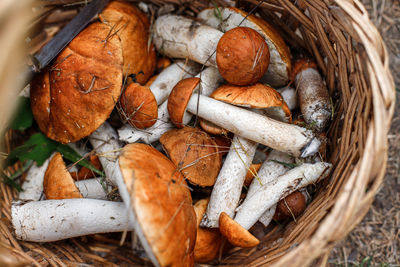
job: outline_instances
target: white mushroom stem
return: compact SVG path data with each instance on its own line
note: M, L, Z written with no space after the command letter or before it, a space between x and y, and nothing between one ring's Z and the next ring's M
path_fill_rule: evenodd
M94 132L89 136L89 140L96 152L102 165L104 171L107 179L112 183L110 184L116 185L117 178L116 169L119 168L116 164L119 153L122 146L118 140L117 132L111 127L111 125L105 122Z
M47 169L49 163L51 159L54 154L52 156L45 160L43 164L39 166L35 163L31 166L27 173L25 180L21 187L23 191L19 192L18 198L22 200L30 200L39 201L43 193L43 182L45 173Z
M225 212L232 218L239 201L241 192L246 174L252 162L258 144L252 141L242 138L237 135L235 135L232 141L230 150L220 171L213 188L208 206L200 225L203 227L210 227L215 228L219 226L218 221L221 212Z
M84 198L96 199L100 199L107 200L107 192L110 192L112 189L112 187L106 184L105 181L102 181L102 178L91 178L93 179L89 179L77 181L76 180L75 184Z
M119 232L127 230L129 231L133 230L133 226L129 222L127 209L124 203L90 199L68 199L64 200L50 200L26 202L13 202L11 209L12 222L15 232L16 237L21 240L39 242L49 242L85 235L100 233Z
M299 97L300 107L303 117L307 123L315 126L316 130L321 131L325 128L326 124L331 116L331 105L329 93L322 78L318 72L318 71L313 68L307 68L309 69L302 70L297 74L294 83L298 93Z
M310 130L298 126L277 121L245 109L224 103L202 95L193 94L187 106L187 111L192 113L217 125L242 137L267 146L280 151L285 152L297 157L306 157L316 153L321 143Z
M286 87L278 89L277 90L281 95L286 103L290 110L293 110L299 107L298 98L296 90L293 87L287 86Z
M154 95L158 105L162 104L168 97L171 91L176 84L181 80L185 78L191 77L197 74L200 70L200 66L196 63L192 61L179 61L173 64L172 64L162 71L153 82L149 87Z
M237 212L234 220L246 229L250 229L254 224L264 213L281 199L293 192L299 189L315 182L319 179L323 179L327 176L332 165L329 163L321 162L319 163L311 164L305 163L295 168L290 170L271 183L264 185L262 189L253 194L248 201L239 206L236 210Z
M188 58L196 62L210 66L216 66L216 58L215 51L218 43L223 34L222 32L211 27L202 24L198 22L181 16L171 15L165 15L158 18L155 22L152 29L152 36L154 44L159 52L171 58Z
M166 132L176 127L169 121L169 114L167 108L167 101L158 107L158 119L156 123L152 126L143 131L136 130L128 124L125 125L118 130L120 140L130 143L136 142L139 140L144 142L148 144L152 143L156 141ZM199 74L195 76L201 78L201 90L202 94L209 96L223 81L223 79L220 75L217 69L213 67L208 67ZM192 115L186 113L184 117L183 123L186 124L191 120ZM169 93L172 89L179 80L175 82L169 90Z

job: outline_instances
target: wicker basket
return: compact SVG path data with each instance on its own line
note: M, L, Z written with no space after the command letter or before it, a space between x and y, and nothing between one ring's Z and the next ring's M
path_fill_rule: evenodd
M286 41L294 50L304 52L314 57L333 97L335 105L334 117L328 132L328 160L334 164L334 170L330 178L317 186L317 194L303 215L295 222L272 229L258 247L250 249L233 249L214 264L243 265L259 266L269 264L280 266L304 266L312 264L322 266L326 264L330 250L356 226L367 212L382 181L385 171L387 155L387 135L394 109L394 85L389 69L388 55L381 37L369 18L365 9L358 0L305 0L301 1L281 0L258 1L254 0L236 1L236 5L249 11L257 5L256 13L278 27ZM13 236L10 226L10 203L17 193L2 183L0 187L1 214L0 227L0 265L10 261L11 266L28 263L38 266L77 266L83 263L92 264L96 266L130 266L148 264L134 256L127 242L123 246L119 246L120 234L94 236L70 239L66 241L43 244L17 241ZM49 5L35 21L35 29L42 38L41 43L51 37L55 30L48 26L63 26L77 11L65 6L65 2L78 2L69 0L40 0ZM209 5L208 1L168 0L156 0L151 2L157 7L167 4L175 5L174 13L192 16L204 7ZM0 77L5 77L7 68L0 68ZM4 87L0 87L2 100L8 95L4 91ZM1 57L2 67L11 59ZM8 131L6 138L8 145L12 143ZM10 108L1 104L2 113ZM40 43L30 48L33 53ZM13 77L7 76L10 85ZM222 0L213 3L223 4ZM57 13L60 9L67 12ZM1 30L0 34L9 34Z

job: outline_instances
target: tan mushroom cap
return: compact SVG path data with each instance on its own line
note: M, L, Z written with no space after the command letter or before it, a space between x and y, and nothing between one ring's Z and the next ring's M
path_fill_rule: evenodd
M190 183L204 187L205 186L213 186L218 176L218 174L222 165L222 157L219 151L218 146L214 140L205 132L199 129L190 127L185 127L181 129L174 129L167 132L161 136L160 141L164 149L169 156L171 160Z
M169 113L171 122L177 127L180 128L184 127L183 122L183 118L189 101L194 91L197 89L200 82L200 78L193 77L191 78L187 78L180 81L175 85L170 94L168 100L167 108Z
M257 83L263 76L268 68L270 56L268 46L263 37L256 31L250 28L244 27L236 27L226 32L221 38L218 43L216 51L216 59L219 71L222 77L231 84L240 85L247 85Z
M225 212L221 212L219 219L219 228L221 233L231 244L235 246L244 248L257 246L260 241L249 232L236 222L229 217Z
M143 84L149 79L155 70L156 62L156 55L154 45L149 43L150 25L149 21L146 15L137 8L131 4L123 1L112 1L107 6L99 15L100 20L110 26L111 34L117 34L121 40L124 62L124 75L135 75L133 81Z
M291 121L291 114L290 110L280 94L273 88L263 84L257 83L257 84L246 86L222 85L212 93L210 97L215 99L221 101L235 105L256 109L267 109L274 112L273 116L278 117L282 117L281 120ZM273 110L273 108L278 108L277 110ZM280 111L282 111L280 115Z
M197 222L197 235L195 247L194 252L194 256L195 262L201 263L205 263L214 260L218 255L220 251L223 239L218 229L214 228L204 228L199 226L201 220L206 211L209 199L201 199L195 203L194 208L196 214Z
M41 130L48 137L62 143L74 142L89 135L99 127L110 115L121 92L122 80L122 47L118 36L109 37L105 46L104 40L108 37L109 27L101 23L93 23L86 28L72 40L70 44L61 52L52 65L34 80L31 85L31 104L33 115Z
M44 177L43 184L43 189L46 199L64 199L79 198L83 198L79 190L76 186L73 179L67 169L61 154L57 152L50 161Z
M123 179L131 199L131 205L138 227L134 231L144 237L145 243L141 240L144 247L148 247L151 251L152 257L156 259L160 266L193 266L194 262L194 248L196 236L196 216L193 207L190 192L182 175L176 171L175 165L165 156L154 148L146 144L134 143L124 147L119 158L119 165Z
M203 119L199 119L199 124L202 129L206 132L213 135L225 135L229 132L224 129L220 127L209 121Z
M158 106L155 97L150 88L141 85L137 83L132 83L126 88L121 96L120 102L123 111L122 115L125 121L126 119L130 125L137 128L142 129L150 127L156 123L158 116Z
M305 209L306 207L306 200L304 196L301 192L297 191L295 191L283 199L278 202L276 210L273 219L279 221L287 218L291 218L299 216Z

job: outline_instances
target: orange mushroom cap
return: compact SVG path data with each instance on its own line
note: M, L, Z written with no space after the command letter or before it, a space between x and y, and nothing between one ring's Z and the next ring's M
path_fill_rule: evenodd
M156 54L154 46L151 42L149 44L150 24L146 15L130 3L122 1L111 1L99 15L101 21L109 26L110 35L115 34L121 39L124 62L124 76L129 75L127 76L133 75L133 82L137 82L140 84L144 84L151 76L155 70L156 62Z
M231 244L235 246L244 248L257 246L260 241L249 232L236 222L229 217L225 212L221 212L219 219L219 228L221 233Z
M219 41L216 51L216 59L219 71L222 77L231 84L240 85L248 85L258 82L268 69L270 55L268 47L263 37L256 31L250 28L244 27L237 27L226 32Z
M149 145L138 143L134 143L124 147L119 158L119 166L122 176L123 182L130 197L130 205L133 211L136 223L135 231L141 239L143 245L150 257L158 262L160 266L193 266L194 262L194 248L196 237L196 216L193 208L191 195L183 176L177 171L175 166L167 157L157 150Z
M31 84L31 103L32 111L41 131L48 137L62 143L67 143L79 140L89 135L99 127L110 115L120 94L122 85L122 69L123 61L121 40L116 36L109 37L105 47L104 43L110 28L104 24L97 22L90 25L77 35L65 49L58 55L53 64L34 80Z
M189 101L194 91L197 89L200 82L200 78L192 77L194 78L187 78L180 81L175 85L170 94L168 100L167 108L169 113L171 122L178 128L184 128L183 121L184 115Z
M73 179L67 169L60 153L57 152L50 161L44 177L43 184L43 189L46 199L64 199L79 198L83 198L79 190L75 184Z
M218 146L214 140L205 132L195 128L187 127L180 129L174 129L167 132L161 136L160 141L164 149L176 166L190 183L201 186L213 186L218 176L219 171L222 165L222 157L219 151Z
M158 107L157 102L154 95L148 87L139 85L138 83L132 83L126 88L121 96L120 102L124 114L122 114L125 120L127 120L130 125L137 128L142 129L150 127L156 123L158 116Z
M213 135L226 135L228 132L224 129L214 124L213 123L203 119L200 119L199 122L200 127L206 132Z

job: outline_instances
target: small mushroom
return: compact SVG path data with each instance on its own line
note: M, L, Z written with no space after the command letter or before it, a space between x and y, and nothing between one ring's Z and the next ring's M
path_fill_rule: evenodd
M170 92L177 82L178 82L183 78L194 76L200 70L198 65L190 61L186 63L182 61L178 61L165 69L160 73L150 86L150 88L159 106L158 109L157 120L153 126L144 131L140 131L127 124L118 130L118 134L121 141L133 143L139 140L149 144L159 139L163 133L175 127L169 122L169 118L167 110L167 99Z
M171 160L177 167L178 169L190 183L204 187L207 186L213 186L220 170L222 163L222 158L217 145L213 139L206 133L198 129L190 127L185 127L181 129L174 129L167 132L161 136L160 141L165 151Z
M306 123L312 125L318 131L322 131L331 117L331 111L332 111L329 93L323 80L316 68L316 64L307 59L300 59L294 63L293 70L294 84L298 93L300 109L304 119L305 119Z
M217 12L214 8L205 9L197 15L200 21L215 28L225 32L237 27L248 27L258 32L262 36L263 36L268 46L270 54L269 66L267 72L261 80L262 83L267 83L274 87L284 86L289 82L291 66L291 60L290 51L283 39L276 30L264 20L254 15L246 13L246 12L234 7L219 7ZM221 19L215 19L215 12L221 13Z
M298 216L305 210L306 206L306 199L304 195L299 191L295 191L279 201L273 218L274 219L278 221L282 220L286 218L294 218Z
M81 167L78 172L71 172L71 169L69 170L71 175L74 180L78 181L96 177L95 176L95 174L93 171L86 167ZM96 169L101 170L102 168L101 164L99 160L98 156L94 155L90 155L89 157L89 161Z

